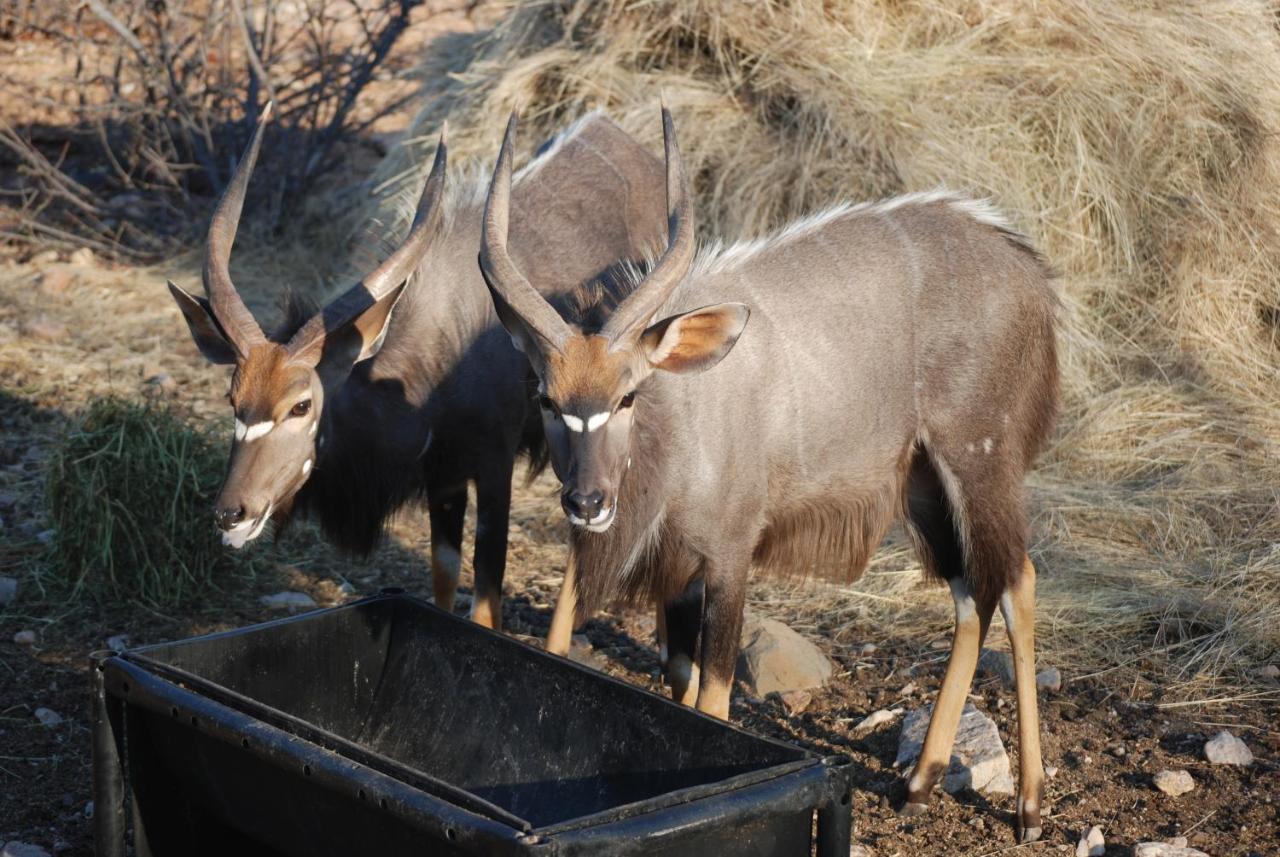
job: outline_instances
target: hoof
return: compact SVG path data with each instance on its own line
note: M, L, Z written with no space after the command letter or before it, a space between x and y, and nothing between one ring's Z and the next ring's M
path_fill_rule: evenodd
M1039 841L1042 835L1042 828L1038 826L1034 827L1026 827L1021 829L1019 836L1019 843L1024 844Z
M925 813L929 807L927 803L912 802L908 801L899 809L898 814L901 817L912 817L919 816Z

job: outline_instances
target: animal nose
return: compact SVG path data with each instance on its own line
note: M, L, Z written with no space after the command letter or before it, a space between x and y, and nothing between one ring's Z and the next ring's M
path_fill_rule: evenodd
M215 521L218 527L223 530L229 530L244 520L245 516L245 509L243 505L232 508L215 508L214 513Z
M588 494L575 491L562 493L562 505L569 514L582 520L590 521L599 515L604 503L604 494L600 491L595 491Z

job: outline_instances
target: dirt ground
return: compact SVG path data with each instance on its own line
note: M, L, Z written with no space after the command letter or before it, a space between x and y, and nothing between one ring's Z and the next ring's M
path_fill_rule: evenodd
M336 555L307 525L293 529L280 545L256 546L271 557L277 571L246 588L228 590L197 610L177 615L56 602L39 592L38 573L44 548L43 459L77 408L109 391L132 396L156 395L158 376L169 376L177 398L195 414L231 428L224 401L226 375L201 361L162 285L167 275L188 286L198 282L198 267L190 257L156 269L134 269L54 255L21 262L0 256L0 574L20 578L20 599L0 612L0 842L20 839L66 855L92 854L86 656L119 633L138 645L247 624L275 616L257 602L260 596L285 589L307 591L322 605L332 605L392 585L428 595L426 515L412 511L396 522L387 545L365 563ZM875 709L927 705L938 688L946 658L946 632L913 633L823 605L848 602L827 585L756 582L751 593L751 609L782 618L817 642L837 663L837 675L800 714L790 715L778 699L753 700L738 689L730 712L735 724L817 750L849 754L859 771L854 801L855 839L876 855L993 854L1011 851L1073 853L1081 830L1095 823L1105 829L1108 855L1128 855L1136 842L1182 837L1213 856L1280 854L1280 706L1243 699L1210 705L1167 706L1132 683L1128 671L1084 670L1063 658L1039 666L1059 666L1066 680L1061 692L1041 694L1045 764L1056 771L1047 784L1045 836L1043 842L1014 849L1012 799L938 795L929 814L905 820L893 812L904 796L899 772L892 767L900 721L857 735L853 725ZM516 493L503 617L508 631L542 638L547 630L564 558L562 516L546 477ZM606 671L638 685L661 691L651 617L619 611L595 617L583 629ZM995 719L1017 764L1012 692L990 678L974 685L974 702ZM1203 756L1204 741L1225 727L1246 741L1257 759L1248 769L1210 765ZM1163 768L1186 768L1198 784L1192 793L1173 799L1153 788L1152 775ZM56 726L41 725L33 713L48 707L63 718ZM19 630L34 630L38 642L29 648L11 642ZM946 592L920 587L918 597L943 605ZM371 164L380 142L363 155Z

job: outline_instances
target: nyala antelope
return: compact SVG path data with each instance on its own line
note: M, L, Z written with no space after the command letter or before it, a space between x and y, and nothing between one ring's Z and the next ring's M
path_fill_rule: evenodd
M375 546L390 515L410 501L425 499L430 520L433 587L437 605L451 610L458 580L468 480L476 484L477 528L474 551L476 590L471 616L484 626L499 627L513 465L519 451L544 458L541 430L524 361L500 327L475 264L485 183L480 177L459 191L445 195L447 148L443 134L407 239L379 268L313 316L267 337L237 293L227 267L249 179L259 150L264 125L261 121L210 223L203 276L207 301L168 283L201 352L212 363L234 365L229 397L236 418L228 470L213 511L225 545L238 548L260 535L271 518L282 524L293 511L313 510L327 535L343 549L366 555ZM535 267L549 295L572 290L621 259L637 258L659 238L664 201L653 189L663 175L661 162L607 119L594 113L557 138L524 170L516 186L515 206L539 217L517 233L513 242L522 264ZM632 225L658 222L647 234ZM577 189L563 205L565 186Z
M484 219L481 266L500 318L538 377L543 422L571 528L571 570L583 611L612 598L664 605L668 679L676 699L727 718L749 567L856 578L896 516L909 529L927 573L949 583L957 619L948 665L920 760L908 782L905 813L922 813L950 755L959 718L993 611L1000 606L1012 642L1017 684L1020 756L1018 832L1024 842L1038 838L1043 781L1034 672L1034 569L1028 557L1022 478L1051 429L1057 389L1054 325L1056 299L1047 268L1025 240L988 205L945 192L907 195L879 203L836 206L767 238L697 253L689 188L669 113L663 108L669 241L647 274L587 302L567 320L547 303L507 250L514 115L496 165Z

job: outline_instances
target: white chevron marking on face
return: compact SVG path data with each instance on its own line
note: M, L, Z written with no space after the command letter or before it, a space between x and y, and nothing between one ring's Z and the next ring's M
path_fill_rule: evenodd
M264 436L272 430L275 426L275 422L265 421L247 427L245 431L243 439L247 442L251 442Z
M586 422L586 429L588 432L596 430L605 424L611 416L608 412L601 412L589 417Z
M567 414L560 415L568 429L572 431L580 433L584 431L584 423L582 419L573 415Z

